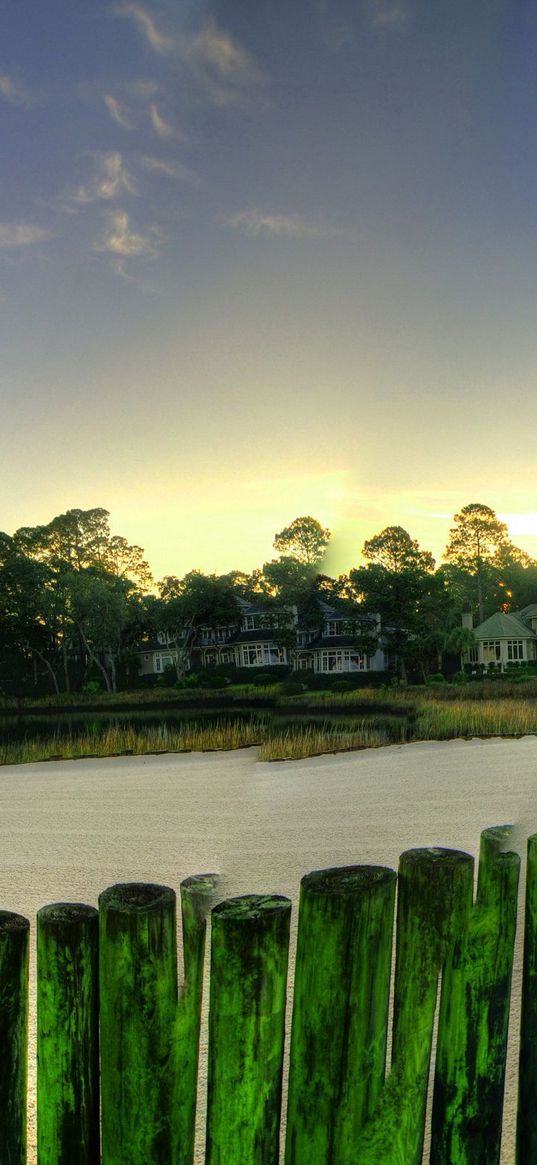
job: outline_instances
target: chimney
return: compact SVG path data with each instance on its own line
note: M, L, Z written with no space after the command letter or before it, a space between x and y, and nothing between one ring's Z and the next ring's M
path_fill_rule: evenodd
M473 615L472 611L463 611L461 617L462 623L462 627L469 630L473 630Z

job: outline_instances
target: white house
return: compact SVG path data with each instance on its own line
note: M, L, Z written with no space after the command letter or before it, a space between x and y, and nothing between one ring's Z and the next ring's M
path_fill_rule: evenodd
M497 612L473 629L471 615L463 615L463 624L473 631L477 643L463 655L463 662L469 665L473 664L491 666L504 671L508 665L520 665L528 661L537 659L537 604L531 604L517 612Z

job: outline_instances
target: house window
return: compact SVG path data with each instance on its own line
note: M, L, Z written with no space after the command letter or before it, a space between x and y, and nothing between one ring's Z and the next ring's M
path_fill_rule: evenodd
M515 641L508 641L507 647L508 649L508 660L512 661L524 659L524 641L520 640Z
M318 654L318 659L317 670L323 672L363 671L367 670L367 656L350 649L339 649L341 650L323 651Z
M283 648L277 647L271 644L263 644L264 658L264 662L271 664L280 664L285 663L285 652Z
M243 629L248 630L253 630L259 628L259 616L253 615L246 615L243 620Z
M468 658L470 663L478 663L478 648L479 647L475 646L470 648L468 654Z
M332 637L338 635L338 625L337 621L333 620L329 620L326 624L326 637Z
M262 646L258 644L243 646L242 650L244 666L258 666L263 664L263 653Z
M483 641L483 661L488 662L501 661L501 641Z

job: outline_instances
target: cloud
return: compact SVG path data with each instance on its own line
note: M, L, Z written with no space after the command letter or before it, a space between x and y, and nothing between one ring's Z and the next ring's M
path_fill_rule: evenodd
M257 85L264 80L262 73L251 55L211 18L205 21L198 31L189 36L161 32L153 15L136 0L126 0L114 8L115 14L132 19L150 47L158 56L168 56L190 71L212 102L217 105L233 104L241 100L245 90Z
M124 211L119 211L109 215L109 223L107 231L94 245L95 250L123 258L127 258L143 256L148 257L155 257L157 253L153 243L149 237L130 230L128 214Z
M152 102L149 108L149 114L152 126L155 132L160 139L166 141L181 136L162 116L156 104Z
M0 72L0 96L13 104L20 104L24 103L28 100L28 96L26 90L5 73Z
M110 200L125 190L132 194L136 193L136 187L133 179L123 162L121 154L117 152L111 152L97 156L97 171L89 184L80 186L71 198L76 204L88 204L101 200Z
M392 28L404 26L407 20L407 11L403 4L399 3L398 0L368 0L368 10L371 22L376 27Z
M174 52L177 47L177 38L163 33L159 30L152 15L140 4L132 0L125 0L125 2L115 6L113 11L118 15L132 19L144 36L149 46L160 55L166 55Z
M268 213L258 208L254 208L236 213L225 220L227 225L249 236L294 237L319 237L326 232L296 215L276 215Z
M8 249L29 246L44 241L50 237L51 232L35 224L19 222L17 223L0 223L0 249Z
M251 55L226 32L217 26L214 20L210 18L196 34L189 39L184 39L181 44L181 55L205 90L210 99L217 105L231 104L240 100L245 90L258 85L264 80L263 75Z
M141 165L148 171L162 174L166 177L198 187L201 185L201 180L198 174L194 171L180 163L176 163L172 161L151 156L142 156L139 160Z
M111 95L105 94L103 98L104 103L112 119L122 128L129 130L133 129L133 124L129 116L129 112L123 104Z

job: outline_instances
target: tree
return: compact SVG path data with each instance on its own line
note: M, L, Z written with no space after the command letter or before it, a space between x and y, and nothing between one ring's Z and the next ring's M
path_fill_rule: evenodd
M389 527L364 544L363 555L371 560L367 566L351 570L347 580L343 576L340 581L348 594L354 594L369 612L378 612L381 617L384 643L388 653L394 656L402 678L406 679L407 668L419 669L425 678L432 658L437 662L441 651L441 634L451 606L443 572L434 573L434 560L429 552L420 550L418 543L402 527Z
M287 527L274 537L273 547L282 554L306 566L316 566L321 562L331 536L330 530L323 528L317 520L310 516L303 516L297 518Z
M435 562L433 556L427 551L421 551L417 541L412 539L406 530L399 526L389 526L364 544L362 551L363 556L370 561L397 573L406 569L416 569L426 572L434 571Z
M475 579L479 622L484 622L484 591L487 574L494 562L495 558L509 543L507 526L499 520L492 509L479 503L473 503L466 506L453 517L455 525L451 528L449 541L445 553L446 560Z
M240 621L240 610L236 595L227 578L214 575L208 576L195 569L180 579L174 576L166 576L159 585L160 596L153 617L158 620L160 629L167 633L169 644L175 651L177 679L181 678L188 668L191 650L197 628L201 625L215 626Z

